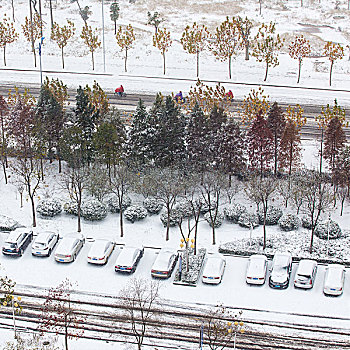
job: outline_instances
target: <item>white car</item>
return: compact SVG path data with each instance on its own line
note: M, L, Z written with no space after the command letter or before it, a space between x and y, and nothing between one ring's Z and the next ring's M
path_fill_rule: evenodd
M157 257L152 266L151 271L151 275L154 277L165 278L169 278L171 275L175 267L178 257L178 253L167 249L161 249L159 252Z
M28 228L17 228L9 234L9 235L4 243L2 247L2 253L6 255L11 255L22 256L27 246L29 245L33 238L33 231Z
M203 283L212 284L217 284L221 283L226 264L226 260L222 257L218 256L210 256L206 259L205 266L203 272L202 281Z
M315 278L316 277L317 267L317 262L313 260L303 259L304 260L300 260L295 277L294 282L294 286L298 288L306 289L310 289L313 287Z
M284 289L288 287L292 268L292 258L291 253L287 252L276 252L273 259L272 264L271 271L269 279L269 285L273 288Z
M115 265L115 271L118 272L126 272L131 273L135 272L137 266L144 252L144 247L140 248L128 246L125 246L121 251L116 260Z
M71 262L75 260L77 255L83 246L85 242L85 238L81 234L77 233L72 233L62 238L62 239L59 243L57 248L55 252L55 260L58 262Z
M267 261L267 257L264 255L255 254L257 255L254 255L250 256L247 268L246 277L246 283L250 284L259 285L263 285L265 282L267 267L268 262Z
M59 238L59 237L58 233L47 231L43 231L38 234L34 240L32 244L32 255L37 256L50 256L53 249L57 243Z
M337 296L342 294L343 292L344 283L345 275L345 268L343 265L337 264L329 264L326 269L326 273L325 275L323 292L327 295L332 295Z
M107 263L109 257L113 251L114 247L114 243L108 240L100 239L98 239L94 242L93 242L90 248L87 259L88 263L96 264L100 264L102 265Z

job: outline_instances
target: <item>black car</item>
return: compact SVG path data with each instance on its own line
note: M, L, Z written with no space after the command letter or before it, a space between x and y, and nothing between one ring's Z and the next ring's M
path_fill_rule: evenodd
M27 229L20 228L10 233L2 247L2 253L6 255L11 255L22 256L23 253L26 247L29 245L33 238L33 233L31 230Z

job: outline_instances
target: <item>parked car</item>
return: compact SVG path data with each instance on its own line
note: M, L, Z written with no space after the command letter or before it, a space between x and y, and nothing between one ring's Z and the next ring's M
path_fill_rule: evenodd
M313 260L309 260L305 259L304 260L300 260L295 277L294 282L294 286L298 288L306 289L310 289L313 288L314 282L316 276L317 268L317 262Z
M53 249L57 243L59 239L59 237L58 233L47 231L43 231L38 234L34 240L32 244L32 255L37 256L50 256Z
M125 246L121 251L116 260L115 265L115 271L118 272L126 272L131 273L135 272L137 266L140 260L144 253L144 247L140 248L128 246Z
M268 262L267 261L267 257L264 255L255 254L257 255L254 255L250 256L247 268L246 277L246 283L251 284L259 285L263 285L265 282L267 266Z
M58 262L71 262L75 260L79 252L83 246L85 242L85 238L81 234L73 233L62 238L62 239L59 243L55 252L55 260Z
M96 239L92 244L89 251L87 259L88 263L97 264L106 264L114 248L114 243L108 240L102 239Z
M33 239L33 231L27 228L17 228L17 229L11 232L4 243L2 249L2 253L6 255L11 255L22 256L24 251L29 244Z
M329 264L326 269L326 272L324 282L324 286L323 291L325 295L332 295L337 296L342 294L343 292L345 276L345 268L343 265L337 264Z
M221 283L226 264L226 260L222 257L218 256L210 256L206 258L205 265L203 272L202 281L203 283L212 284L217 284Z
M154 277L165 278L169 278L171 275L175 267L178 257L178 253L167 249L161 249L158 254L158 255L153 264L151 270L151 275Z
M272 262L272 266L270 270L269 285L273 288L284 289L288 287L292 268L292 255L288 252L276 252Z

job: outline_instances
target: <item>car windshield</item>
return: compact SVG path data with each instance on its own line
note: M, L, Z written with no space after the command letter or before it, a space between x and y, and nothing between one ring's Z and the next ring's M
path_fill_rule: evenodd
M47 244L43 242L36 242L36 245L40 246L44 246Z
M307 278L311 278L311 276L306 274L298 274L299 277Z
M11 242L5 242L7 246L9 246L11 248L16 248L16 244Z

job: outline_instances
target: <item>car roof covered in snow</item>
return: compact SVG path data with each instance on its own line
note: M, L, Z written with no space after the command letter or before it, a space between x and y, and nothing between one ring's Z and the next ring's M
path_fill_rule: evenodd
M291 258L291 253L287 252L276 252L273 258L273 262L275 266L287 266Z
M121 251L116 260L115 266L116 265L123 265L127 266L132 264L133 262L134 254L136 250L141 249L136 247L130 246L125 246Z
M24 232L28 233L29 231L28 229L24 230L23 229L21 230L15 229L17 230L12 231L9 235L6 240L6 243L16 243L20 235Z
M46 243L49 237L53 234L55 233L51 231L43 231L39 233L35 239L35 243Z
M89 251L88 255L99 256L103 256L108 245L111 244L111 241L104 239L96 239L92 244Z
M158 254L152 266L152 269L155 270L163 271L164 270L168 270L169 266L169 264L170 258L177 253L169 249L161 249Z
M64 254L69 253L74 246L77 242L75 241L79 240L79 236L74 237L70 236L65 236L60 242L55 252L55 254Z
M203 275L206 276L218 276L222 273L220 271L221 263L225 261L225 259L219 256L208 256L206 260L205 266L203 271Z
M311 276L313 271L314 267L317 266L317 262L313 260L305 259L301 259L303 260L300 260L297 270L297 274L300 275L307 275Z
M260 255L256 254L258 255L253 255L249 258L249 262L247 274L249 275L254 273L254 274L258 273L260 274L264 274L267 258L265 255Z
M342 275L345 270L345 266L338 264L331 264L327 266L327 268L325 280L325 286L337 287L341 287L342 281Z

